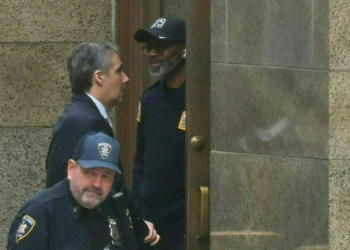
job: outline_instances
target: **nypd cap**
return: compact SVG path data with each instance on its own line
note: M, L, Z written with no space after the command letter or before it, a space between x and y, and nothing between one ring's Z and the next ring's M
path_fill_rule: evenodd
M111 169L120 174L122 174L118 166L120 150L120 146L118 142L113 138L101 132L93 132L85 135L79 139L72 157L73 159L78 161L81 166L86 169L98 167L103 167Z

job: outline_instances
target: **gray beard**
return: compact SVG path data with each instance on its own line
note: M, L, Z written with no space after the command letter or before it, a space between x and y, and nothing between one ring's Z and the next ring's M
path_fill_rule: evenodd
M181 62L182 58L180 56L174 55L171 59L163 63L162 63L160 67L155 69L149 68L150 74L152 77L157 79L161 81L163 81L165 76L170 72L175 69L177 65Z

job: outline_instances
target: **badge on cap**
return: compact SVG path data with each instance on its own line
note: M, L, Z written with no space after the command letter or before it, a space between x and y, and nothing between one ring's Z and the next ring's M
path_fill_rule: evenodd
M183 130L187 131L186 130L186 111L183 111L178 127L178 129Z
M163 18L159 18L151 27L152 28L156 27L157 28L162 28L162 27L166 21L167 20Z
M33 229L36 223L36 221L28 215L24 215L22 218L21 222L18 228L16 235L16 241L17 243L28 235Z
M141 118L141 102L139 102L138 109L137 117L137 121L140 122Z
M104 159L106 159L110 154L112 150L112 146L110 144L106 143L99 143L98 146L100 156Z

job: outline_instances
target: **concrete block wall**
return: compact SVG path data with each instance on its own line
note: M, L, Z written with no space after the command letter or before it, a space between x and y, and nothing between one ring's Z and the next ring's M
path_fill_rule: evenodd
M350 6L350 0L330 0L329 3L329 65L330 70L329 83L329 107L330 139L329 201L330 207L330 229L329 233L330 245L330 249L350 249L350 178L349 180L350 172L350 153L349 149L350 135L350 114L349 110L350 100Z
M330 159L330 152L333 148L330 134L334 124L330 120L329 111L331 104L329 54L330 43L329 24L330 2L326 0L314 1L265 0L261 1L227 0L211 0L211 78L212 90L211 95L212 114L211 145L211 249L240 250L252 250L329 249L329 200L333 197L329 193L329 171L332 166Z
M31 196L44 188L45 178L45 159L53 126L70 96L70 89L66 66L66 56L74 45L87 40L114 40L114 33L112 29L114 0L84 0L80 1L66 0L57 1L21 0L0 0L0 18L1 22L0 31L0 71L1 75L0 84L2 90L0 94L1 101L0 108L0 165L3 178L0 184L0 207L3 211L0 216L0 249L5 249L9 225L15 214L23 203Z

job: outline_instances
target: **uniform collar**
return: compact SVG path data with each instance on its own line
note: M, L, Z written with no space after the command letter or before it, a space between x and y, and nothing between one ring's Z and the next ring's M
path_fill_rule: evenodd
M77 221L82 215L92 216L93 215L97 215L102 216L102 213L100 208L99 207L92 209L88 209L83 207L76 203L72 210L74 219Z

